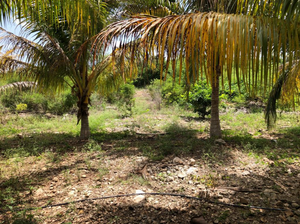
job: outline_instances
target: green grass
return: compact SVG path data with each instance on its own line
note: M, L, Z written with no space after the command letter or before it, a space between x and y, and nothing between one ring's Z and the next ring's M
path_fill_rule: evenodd
M201 176L194 175L193 181L210 188L218 185L218 171L216 166L224 167L232 164L232 159L242 167L253 161L261 166L286 172L289 165L300 161L300 126L298 122L299 115L295 113L282 113L274 130L268 131L264 122L263 113L244 113L233 108L221 115L221 126L223 130L223 138L227 144L226 146L217 145L214 140L208 138L209 134L209 119L200 120L197 114L176 106L163 107L160 111L147 108L142 102L137 99L133 116L121 119L120 112L114 108L104 109L97 106L90 110L90 118L91 138L87 141L78 140L80 125L76 125L77 121L76 115L47 117L41 114L3 114L10 117L3 120L0 130L0 202L0 206L9 209L17 204L26 204L27 198L21 198L25 194L29 195L37 188L39 183L45 181L52 181L46 176L33 175L29 176L21 175L23 166L31 158L30 168L34 164L42 164L42 168L59 173L63 179L63 186L69 186L84 180L81 165L91 173L95 171L97 180L102 181L103 177L111 175L105 156L109 155L118 158L124 156L146 156L150 162L157 162L169 157L174 158L175 156L200 159L204 162L196 165L208 167L211 171ZM127 180L120 180L124 184L129 185L148 186L150 181L144 180L140 175L134 174L126 176ZM74 167L61 164L73 156L78 155L78 160ZM237 150L249 160L242 160L231 157L232 153ZM226 220L229 214L225 211L218 216L220 221ZM31 219L27 214L15 214L17 219ZM224 175L221 180L226 181L231 180L232 176ZM165 173L160 173L159 179L166 179ZM266 158L273 163L268 163ZM274 185L274 189L279 187ZM99 185L94 187L103 187Z

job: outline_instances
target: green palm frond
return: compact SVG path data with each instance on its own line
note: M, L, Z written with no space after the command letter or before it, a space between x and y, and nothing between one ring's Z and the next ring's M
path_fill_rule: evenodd
M271 18L277 18L291 21L292 22L299 22L300 7L300 3L299 0L264 0L260 1L254 0L246 0L248 1L241 0L236 1L238 2L237 12L240 13L258 16L265 16Z
M84 32L90 35L92 35L99 32L99 25L101 22L103 27L105 19L107 14L105 1L99 0L31 0L4 0L0 5L0 17L3 18L7 17L8 12L15 17L13 18L20 19L35 16L35 21L39 23L43 23L47 22L56 26L60 25L61 23L74 24L80 24L80 32ZM43 16L36 16L36 12L39 12L39 15L48 15L47 18ZM6 7L11 6L8 8Z
M5 85L0 87L0 92L3 92L7 90L20 90L18 91L32 89L36 87L37 85L37 83L35 82L25 81L21 81L23 82L16 82Z
M11 64L10 68L15 68L16 70L17 66L25 67L22 71L23 75L29 78L33 78L41 85L45 87L60 87L63 83L63 78L66 74L67 70L66 63L72 64L59 46L59 44L48 35L45 33L43 33L43 37L40 38L39 43L34 42L27 39L23 37L18 36L0 27L1 33L0 41L7 47L9 53L17 55L9 60L8 61L9 57L2 57L2 61L7 63L6 64Z
M284 71L280 71L281 74L272 88L267 102L267 106L265 112L265 120L267 124L268 129L272 128L275 125L277 117L276 109L277 109L276 103L281 98L282 102L287 104L291 102L294 103L295 101L295 97L299 99L300 81L300 60L295 60L297 61L293 61L292 66ZM280 69L283 70L283 68Z
M7 21L8 17L9 15L10 17L11 6L10 2L12 1L9 0L1 0L0 3L0 24Z
M162 17L174 14L182 13L183 11L179 2L172 2L168 0L159 0L161 1L155 0L145 0L147 1L141 0L132 0L128 1L125 1L124 6L124 15L127 16L142 15L140 14Z

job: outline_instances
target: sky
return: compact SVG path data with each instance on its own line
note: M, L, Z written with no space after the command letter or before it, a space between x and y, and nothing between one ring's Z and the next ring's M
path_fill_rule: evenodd
M1 26L2 27L8 31L14 33L14 34L19 35L20 33L20 26L16 26L18 25L16 24L18 21L15 22L11 21L6 21L4 25L3 23Z

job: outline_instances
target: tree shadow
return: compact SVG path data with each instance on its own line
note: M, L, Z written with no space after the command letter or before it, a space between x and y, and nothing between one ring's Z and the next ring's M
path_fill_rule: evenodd
M196 194L197 200L182 197L160 196L147 195L145 199L140 202L135 202L135 196L127 197L120 197L105 199L88 200L81 202L71 203L67 206L49 207L43 209L44 221L49 221L54 218L59 223L84 223L88 222L93 223L176 223L190 223L191 219L195 217L202 217L208 223L252 223L256 222L275 223L297 223L300 219L292 213L285 213L285 211L276 211L271 209L289 209L296 210L292 207L292 203L300 203L293 191L288 192L277 185L276 181L266 179L265 175L260 175L250 174L249 176L229 175L231 179L226 179L222 184L220 183L213 187L203 189L203 188L198 189ZM247 208L247 205L256 206L260 208L253 209ZM234 188L240 187L240 190L233 190L226 188L231 186ZM164 192L184 195L184 192ZM40 210L32 213L38 218ZM10 220L6 213L3 219ZM142 186L134 186L132 190L140 188ZM151 188L150 191L155 193L155 188ZM100 194L103 196L110 196L114 194L107 195ZM232 179L234 179L234 185L232 185ZM237 207L240 205L245 207L243 208ZM189 181L183 179L182 182ZM97 194L97 198L102 197Z
M180 116L180 119L181 117L184 121L188 122L195 121L210 122L210 118L204 117L206 118L204 118L200 116Z
M147 161L136 161L137 168L147 164L152 168L153 174L156 178L161 173L167 172L169 166L174 166L173 162L174 156L183 159L186 167L191 165L187 162L192 158L196 161L200 172L181 179L176 177L178 182L175 194L184 191L184 186L180 183L190 181L195 185L196 191L202 196L203 191L212 200L241 204L241 198L246 200L249 204L266 207L271 206L280 207L287 203L290 210L292 202L300 203L297 191L297 176L300 172L299 166L291 166L293 158L299 157L299 142L300 128L294 128L288 129L280 136L276 133L271 134L267 137L254 137L250 135L224 136L225 144L220 144L209 138L204 133L181 126L173 123L163 134L140 134L126 131L113 133L101 132L92 135L91 140L87 141L81 141L69 134L34 134L20 138L8 138L0 144L1 153L5 156L13 155L18 152L20 156L38 156L45 152L51 152L59 154L79 152L91 152L100 145L100 151L93 154L89 157L92 161L98 156L114 161L125 156L146 157ZM243 223L244 216L251 221L266 217L274 223L279 219L278 212L251 212L235 208L227 208L192 202L177 207L172 205L169 209L157 207L150 203L137 206L128 201L124 204L112 200L107 204L77 205L80 207L68 206L65 211L70 215L74 214L74 222L86 221L104 223L159 223L161 217L168 223L189 223L192 216L203 216L208 220L213 222L219 219L219 223ZM1 201L3 208L8 206L7 202L11 199L10 206L34 204L30 187L39 187L40 183L50 180L68 170L76 169L79 164L85 163L84 159L79 159L70 165L57 164L53 167L0 181ZM237 162L232 153L236 149L249 154L255 154L254 158L264 166L260 175L252 173L250 166L231 168ZM250 189L261 188L259 192L247 192L221 193L217 187L242 187ZM129 178L132 173L136 173L136 166L127 171L125 179ZM54 196L50 196L41 199L42 206ZM94 178L98 170L90 168L92 174L89 178ZM150 186L151 191L162 191L158 187ZM165 182L166 186L162 189L175 191L168 186L168 182ZM15 192L21 193L26 196L13 195ZM178 199L170 199L175 205ZM238 220L235 219L237 210L239 214ZM141 184L137 183L135 188L139 188ZM100 182L108 181L102 178ZM265 156L269 160L264 160Z

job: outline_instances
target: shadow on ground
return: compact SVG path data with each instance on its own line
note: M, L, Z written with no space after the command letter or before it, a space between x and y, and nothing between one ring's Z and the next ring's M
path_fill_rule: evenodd
M36 201L35 194L37 188L50 183L57 176L67 177L69 171L81 168L82 163L88 172L86 179L73 180L69 185L82 185L87 183L93 188L94 194L89 197L103 195L103 190L110 186L117 190L106 194L119 194L122 188L129 191L141 189L156 192L181 193L191 195L199 195L214 201L238 204L249 204L257 206L282 208L296 210L300 209L300 187L296 177L300 174L299 163L295 160L299 159L300 129L296 128L286 130L281 134L270 134L266 137L241 136L232 136L226 135L224 143L217 143L204 133L175 126L170 127L165 133L149 133L139 134L132 132L104 133L94 133L89 141L81 141L68 134L34 134L27 136L8 138L0 143L0 151L3 158L8 161L9 165L22 163L22 158L33 156L44 159L45 153L50 153L51 157L45 157L51 165L37 166L34 171L30 170L0 180L0 202L2 208L14 209L36 204L40 206L49 203L59 203L62 198L55 199L58 193L52 193ZM33 213L38 221L45 221L47 214L57 223L80 223L85 222L100 223L189 223L193 216L201 216L210 223L256 223L253 221L272 223L296 223L300 220L298 215L292 213L243 209L168 197L159 196L149 197L141 204L136 204L130 198L117 200L93 201L55 208L46 208L43 216L39 213ZM134 157L133 167L127 168L123 181L111 178L112 174L121 172L122 166L111 167L109 171L101 168L103 173L99 176L99 168L88 167L88 161L83 157L87 155L88 160L103 164L108 161L118 163L121 159ZM187 161L194 159L199 170L194 174L168 180L168 170L177 169L177 165L172 162L176 156L184 160L183 169L193 167ZM137 167L143 167L146 163L152 173L148 173L149 180L144 182L132 181L132 174L139 175L136 171ZM261 168L251 167L251 161L239 161L242 154L247 154L256 163L261 164ZM12 213L6 213L0 220L12 220ZM78 153L78 156L69 164L65 163ZM141 157L147 159L138 161Z

